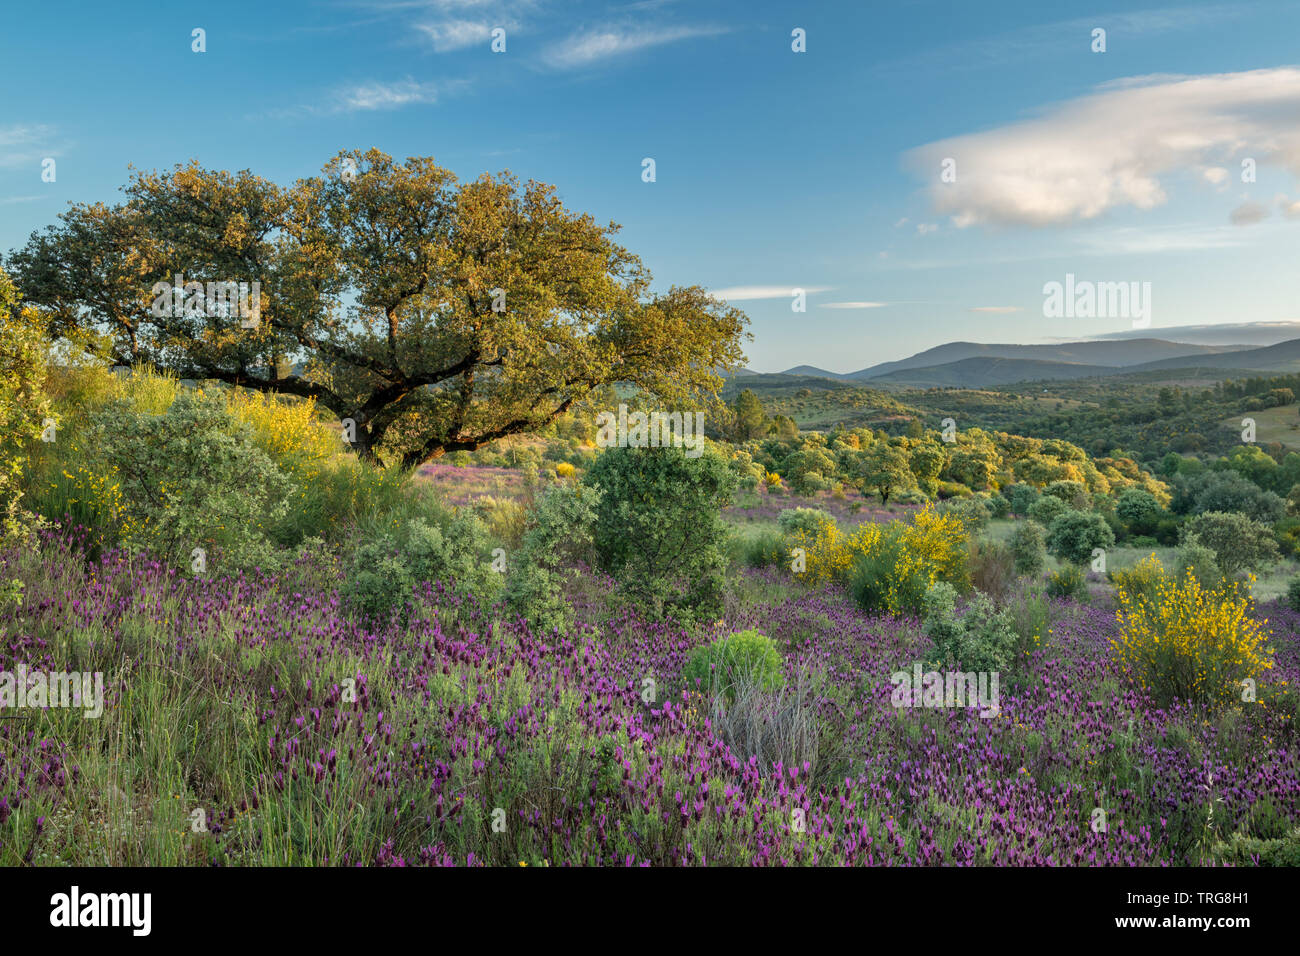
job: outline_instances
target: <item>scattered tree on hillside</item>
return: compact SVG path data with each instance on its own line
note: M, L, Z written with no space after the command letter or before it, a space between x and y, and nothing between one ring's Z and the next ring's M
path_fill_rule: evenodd
M880 442L863 454L860 477L861 486L864 491L873 490L881 497L882 504L886 504L891 496L912 486L914 482L907 454L902 448L887 442Z

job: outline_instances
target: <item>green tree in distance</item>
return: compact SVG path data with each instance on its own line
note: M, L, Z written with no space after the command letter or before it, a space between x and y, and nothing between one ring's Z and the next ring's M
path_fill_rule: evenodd
M887 504L889 497L899 491L905 490L914 484L914 478L909 466L909 459L903 448L881 441L863 455L861 477L863 490L874 489L881 497L882 505Z
M732 431L736 441L745 442L765 435L771 423L760 400L750 389L742 389L736 397L731 408L733 419Z

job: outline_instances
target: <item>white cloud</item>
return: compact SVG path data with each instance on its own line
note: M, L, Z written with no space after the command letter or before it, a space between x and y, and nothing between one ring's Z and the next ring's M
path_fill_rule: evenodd
M1247 201L1232 210L1229 216L1230 223L1240 226L1253 225L1268 217L1268 211L1266 207L1256 202Z
M865 309L885 307L889 303L877 302L870 302L862 301L860 302L835 302L823 303L819 305L820 308L835 309Z
M954 225L994 224L1049 225L1092 219L1122 205L1147 211L1165 203L1167 196L1162 177L1212 164L1237 165L1241 157L1251 156L1260 164L1278 164L1300 175L1300 125L1294 121L1300 106L1300 68L1275 68L1236 73L1188 77L1139 77L1105 85L1092 95L1055 105L1036 118L995 129L936 142L909 152L908 161L933 182L929 191L936 211L951 215ZM938 171L945 156L957 159L957 182L939 183Z
M1283 216L1288 219L1295 219L1300 218L1300 200L1293 201L1284 195L1278 195L1277 200L1278 204Z
M450 19L441 22L419 24L416 28L429 37L435 51L440 53L453 51L481 43L486 45L489 41L494 24L487 22L458 19ZM494 25L507 28L507 41L512 24L498 24Z
M39 167L43 158L60 156L61 152L52 145L54 131L50 126L38 125L20 125L0 126L0 168L11 168L29 165Z
M916 232L920 235L925 235L937 231L939 227L937 224L918 223Z
M37 201L47 198L46 196L36 195L26 195L24 196L19 196L0 198L0 205L9 205Z
M619 27L607 26L579 33L550 46L543 55L543 60L549 65L558 69L580 68L600 61L654 47L690 39L718 35L729 31L715 27L675 27L667 28Z
M336 92L332 112L350 112L394 109L410 105L435 103L446 90L444 86L430 82L418 82L409 78L398 82L368 82Z
M751 286L731 287L713 291L711 295L726 301L738 301L772 299L789 299L793 297L797 288L808 294L827 291L832 287L819 287L784 285L782 286Z
M1230 175L1228 169L1218 166L1205 167L1202 173L1203 177L1206 181L1216 185L1220 185L1226 183Z
M1239 231L1228 226L1173 225L1160 227L1140 228L1129 227L1098 230L1078 236L1078 242L1085 254L1106 256L1195 251L1228 248L1242 245L1244 241Z

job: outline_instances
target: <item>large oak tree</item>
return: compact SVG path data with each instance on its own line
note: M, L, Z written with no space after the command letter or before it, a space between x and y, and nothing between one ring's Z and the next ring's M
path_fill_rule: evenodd
M695 286L654 294L641 260L613 241L618 227L566 209L550 186L501 174L464 183L426 157L398 163L379 150L342 152L317 176L283 188L249 172L208 171L193 163L162 174L133 172L121 205L75 205L8 260L25 298L47 312L53 332L107 332L114 362L152 364L187 377L309 398L355 425L355 449L364 457L413 467L447 452L476 449L498 438L543 427L598 390L631 385L669 407L716 400L720 371L740 366L746 317ZM179 274L185 282L260 282L261 306L256 326L218 310L156 310L154 288Z

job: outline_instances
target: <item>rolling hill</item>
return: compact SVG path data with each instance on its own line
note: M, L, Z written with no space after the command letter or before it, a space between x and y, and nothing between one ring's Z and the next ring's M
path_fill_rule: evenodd
M1133 339L1037 345L989 344L954 342L932 348L898 361L883 363L848 374L844 378L861 381L873 380L900 370L933 367L976 358L992 358L1037 361L1067 365L1126 367L1186 356L1206 356L1239 350L1251 350L1248 345L1203 345L1182 343L1152 338Z
M1300 338L1260 348L1233 351L1226 353L1202 355L1192 355L1143 363L1129 368L1132 371L1159 370L1181 368L1197 368L1206 366L1264 372L1291 372L1300 371Z
M1101 366L1039 360L990 357L975 357L938 365L897 370L865 380L872 385L888 384L915 387L982 387L1043 380L1061 380L1110 375L1123 370L1112 366Z

